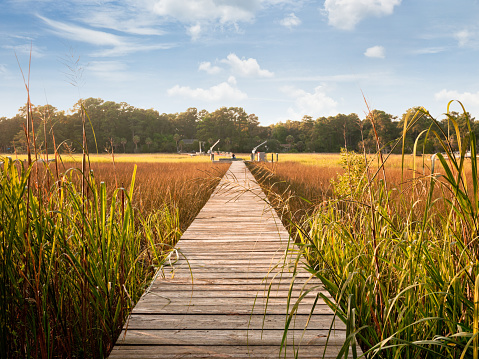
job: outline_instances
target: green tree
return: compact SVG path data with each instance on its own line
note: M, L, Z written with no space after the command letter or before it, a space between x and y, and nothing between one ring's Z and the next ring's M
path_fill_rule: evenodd
M125 146L127 143L127 139L125 138L121 138L120 141L121 145L123 146L124 152L125 153L126 151Z
M305 145L303 141L299 141L295 144L295 148L300 152L303 152L305 148Z
M387 151L391 149L392 141L396 139L401 135L398 126L398 122L394 122L395 117L383 111L377 110L373 110L368 115L362 124L363 128L364 145L369 152L377 152L377 142L379 139L379 146L383 151Z
M145 141L145 143L148 147L149 150L150 148L150 146L153 142L151 138L149 137L147 137Z
M138 152L138 144L140 141L140 137L138 135L134 135L132 140L135 145L135 152Z
M177 153L178 151L179 153L179 149L178 145L179 141L181 138L181 136L177 133L175 134L174 134L173 138L176 144Z
M172 120L172 124L176 133L180 134L184 138L192 139L196 137L196 130L198 118L198 112L196 108L188 108L187 111L177 114Z
M339 152L341 148L345 146L352 149L356 148L358 143L361 139L360 120L356 114L344 115L346 114L339 114L335 116L317 118L312 129L312 140L310 145L315 151L322 152Z

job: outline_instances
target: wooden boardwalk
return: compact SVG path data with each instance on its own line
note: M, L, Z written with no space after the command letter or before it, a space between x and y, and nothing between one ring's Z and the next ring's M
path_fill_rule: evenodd
M280 351L286 317L302 290L319 284L308 280L310 275L301 270L291 287L293 272L289 263L294 254L288 254L289 236L271 207L267 206L262 192L243 162L233 162L227 175L223 178L215 192L182 237L177 246L180 253L178 262L166 267L135 307L127 324L109 358L292 358L299 349L299 358L335 358L344 342L346 335L344 323L334 317L333 313L321 299L317 302L313 317L309 317L318 289L305 296L292 320L286 339L286 347ZM293 297L288 305L288 292Z

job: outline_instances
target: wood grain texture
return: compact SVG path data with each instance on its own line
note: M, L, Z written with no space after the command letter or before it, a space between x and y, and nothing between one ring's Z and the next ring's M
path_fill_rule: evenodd
M246 167L242 162L233 162L229 170L210 199L177 244L178 256L159 271L156 279L136 305L110 356L114 358L294 358L297 353L299 358L336 358L346 338L346 327L317 294L329 296L319 283L304 270L287 232L274 211L267 203L263 193ZM286 337L284 331L289 314L296 303L295 313L291 316Z

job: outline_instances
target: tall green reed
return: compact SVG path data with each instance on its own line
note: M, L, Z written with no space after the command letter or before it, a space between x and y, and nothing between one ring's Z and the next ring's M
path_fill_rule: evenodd
M414 180L412 188L391 204L391 190L387 188L384 181L369 181L363 190L371 195L354 201L349 198L339 198L324 205L308 221L309 233L302 231L302 242L310 264L308 269L323 282L335 299L330 305L344 321L348 320L348 305L355 308L357 339L368 357L393 358L405 358L470 357L477 345L471 345L475 320L473 290L477 274L477 167L475 135L470 126L467 134L461 134L453 117L447 116L456 128L459 150L459 155L455 155L438 121L423 109L419 115L429 117L432 126L423 135L434 135L442 144L446 155L437 154L445 175L433 173L429 176ZM471 151L472 193L468 187L465 172L467 149ZM411 124L405 124L404 135ZM433 195L438 188L441 195Z
M1 258L1 338L0 351L4 357L101 357L111 349L131 307L139 299L154 271L153 263L148 258L149 248L158 247L158 237L145 246L144 231L139 230L135 223L137 214L131 204L135 179L134 172L129 189L118 188L111 198L107 198L105 182L97 183L93 172L84 173L75 169L68 170L51 188L40 191L33 186L28 186L33 166L24 166L22 162L5 159L3 168L0 172ZM150 226L178 228L177 218L166 206L142 221ZM172 244L180 232L171 230L163 234L159 241L167 239ZM156 252L155 264L159 265L167 252L167 247L161 252ZM82 194L81 181L77 176L83 176L89 195ZM24 201L28 192L30 201Z
M90 120L84 108L81 112L83 140L81 170L74 167L60 171L61 158L53 135L54 162L52 170L46 153L44 159L36 144L28 81L24 81L28 96L25 128L27 159L26 163L6 157L1 159L0 181L0 358L105 357L112 348L129 312L148 286L151 279L181 235L181 227L188 226L180 218L177 201L171 198L161 198L158 205L143 213L134 205L136 166L132 172L130 187L111 190L111 186L97 179L90 165L85 127ZM197 193L185 193L186 197L195 199L189 204L190 212L199 211L227 168L223 168L197 187Z
M457 148L453 147L440 123L425 110L420 110L410 123L405 122L403 135L394 146L399 145L407 132L421 116L428 118L431 126L419 136L437 138L443 148L443 154L437 154L440 166L432 167L430 176L415 166L412 180L403 182L397 186L386 181L388 156L378 159L379 166L373 171L369 165L364 172L365 184L360 188L351 188L350 194L331 198L318 204L314 213L303 222L297 221L290 213L286 220L294 224L301 252L307 259L306 268L322 282L334 300L318 293L347 325L349 335L341 354L345 354L347 347L357 340L367 358L462 358L477 357L478 348L478 295L476 284L478 276L479 183L477 170L476 139L465 110L468 126L467 131L462 133L454 117L449 115L450 103L446 115L456 132ZM418 137L414 147L415 152L419 142Z

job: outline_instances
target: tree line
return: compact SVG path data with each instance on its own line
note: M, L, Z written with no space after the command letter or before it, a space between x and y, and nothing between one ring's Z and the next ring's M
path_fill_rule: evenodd
M426 116L417 116L418 107L410 108L399 118L380 110L374 110L362 121L357 114L339 114L335 116L313 118L305 115L301 121L288 121L262 127L256 114L249 114L241 107L222 107L212 112L189 107L185 112L168 114L151 109L138 109L124 102L118 103L97 98L89 98L77 102L69 112L61 111L51 105L32 106L33 135L37 147L52 152L55 145L60 151L81 152L82 136L82 106L86 114L86 134L89 141L89 151L93 152L92 146L97 148L99 152L112 151L123 153L189 152L208 149L217 139L222 140L214 150L237 152L249 152L262 141L268 141L262 149L271 152L339 152L342 147L351 150L373 152L377 151L377 142L384 151L401 151L401 146L394 148L393 144L402 134L405 121L409 124L414 119L405 138L405 150L411 152L417 137L431 126L431 120ZM0 117L0 153L21 153L26 151L25 128L27 109L25 104L13 118ZM420 137L418 148L420 152L431 153L440 151L440 143L432 136L424 143L425 135ZM467 118L465 114L451 113L462 130L467 130ZM452 144L456 139L447 120L443 120L440 124L445 132L450 131ZM479 136L479 123L469 116L473 130Z

